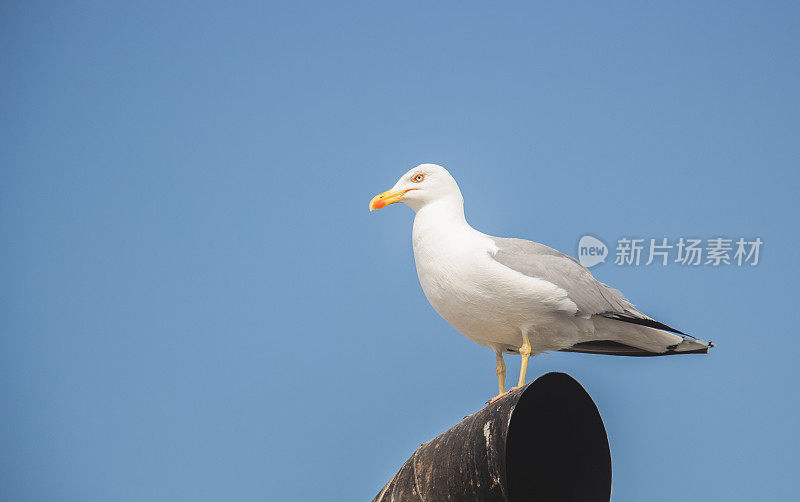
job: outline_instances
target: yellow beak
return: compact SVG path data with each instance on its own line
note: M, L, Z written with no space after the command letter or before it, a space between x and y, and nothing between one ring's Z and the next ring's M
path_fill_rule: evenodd
M398 202L403 199L404 196L410 189L393 192L389 190L376 196L370 201L369 210L380 209L388 205Z

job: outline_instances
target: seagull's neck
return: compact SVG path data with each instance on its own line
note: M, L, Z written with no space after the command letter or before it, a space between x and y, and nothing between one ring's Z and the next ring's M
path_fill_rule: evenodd
M467 221L464 214L463 199L459 198L445 199L429 203L418 209L415 216L413 230L413 236L415 241L425 236L435 235L441 237L443 237L454 232L464 232L472 230Z

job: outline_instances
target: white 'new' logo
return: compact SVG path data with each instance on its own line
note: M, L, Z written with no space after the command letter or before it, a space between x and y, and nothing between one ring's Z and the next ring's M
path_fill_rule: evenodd
M581 264L588 268L596 265L604 261L608 254L608 248L602 241L592 236L586 235L581 237L578 244L578 258Z

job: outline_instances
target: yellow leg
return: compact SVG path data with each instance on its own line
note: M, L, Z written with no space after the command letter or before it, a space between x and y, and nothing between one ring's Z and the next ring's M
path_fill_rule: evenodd
M506 367L503 358L502 352L496 351L496 361L497 361L495 373L496 373L498 380L498 384L499 392L498 396L505 394Z
M520 347L519 352L522 358L521 363L521 367L518 386L516 387L521 387L525 384L527 368L531 352L531 348L529 340L527 333L523 332L522 336L523 340L523 345Z

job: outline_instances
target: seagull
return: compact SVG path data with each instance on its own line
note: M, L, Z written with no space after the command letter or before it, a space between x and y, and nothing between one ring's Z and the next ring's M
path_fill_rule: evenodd
M436 312L459 332L474 342L494 351L499 393L491 402L505 395L506 368L503 353L521 354L521 367L518 385L509 391L524 385L529 358L548 351L560 351L624 356L653 356L706 353L713 344L695 338L649 317L638 310L617 290L597 281L579 261L543 244L521 239L493 237L471 228L465 217L462 194L455 180L445 168L434 164L422 164L406 172L391 189L374 197L369 204L370 211L400 202L415 210L412 235L413 251L419 281L426 297Z

